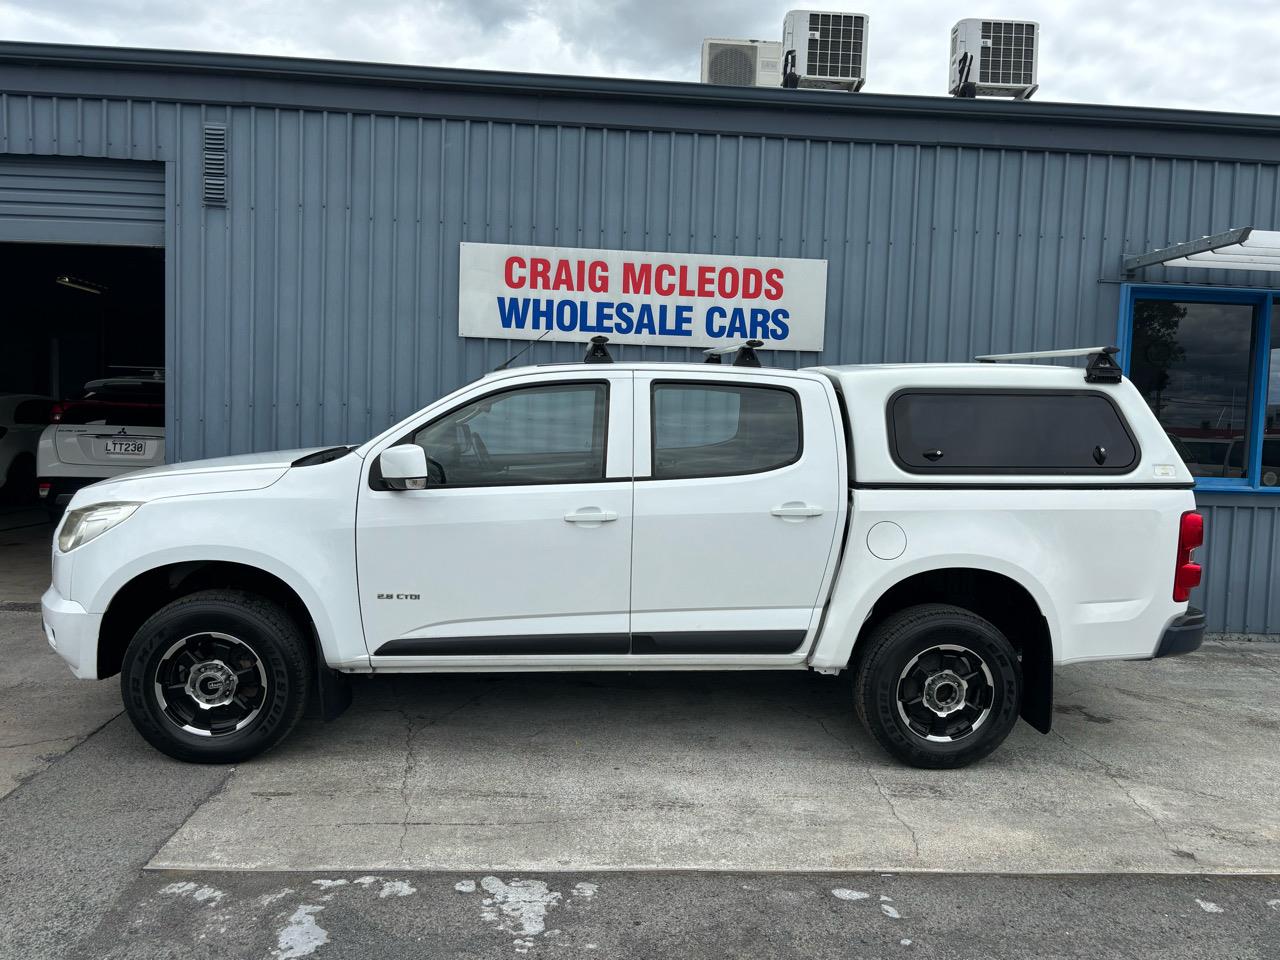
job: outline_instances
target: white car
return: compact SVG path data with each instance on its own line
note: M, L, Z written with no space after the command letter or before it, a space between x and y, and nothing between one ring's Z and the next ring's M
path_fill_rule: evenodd
M854 674L855 708L877 741L907 764L960 767L993 751L1021 716L1046 733L1052 720L1053 666L1103 659L1148 659L1196 649L1205 617L1187 604L1201 570L1191 557L1203 535L1189 474L1141 396L1102 350L1085 369L1038 365L972 364L849 366L790 371L746 366L598 362L502 370L460 389L359 446L244 455L142 471L77 492L57 534L43 617L48 640L79 678L119 676L127 711L144 738L173 757L202 762L242 761L281 740L311 703L329 717L344 707L342 674L453 671L797 669Z
M41 433L49 422L51 401L48 397L32 394L0 394L0 492L7 501L20 501L34 498L36 491L36 450Z
M165 462L164 381L153 377L121 377L91 380L77 399L54 404L50 422L39 438L36 469L39 496L56 518L74 494L81 487L135 470L161 465Z

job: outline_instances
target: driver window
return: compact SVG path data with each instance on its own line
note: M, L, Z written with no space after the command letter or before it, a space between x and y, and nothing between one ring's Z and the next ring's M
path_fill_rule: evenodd
M412 439L427 452L432 485L460 486L587 482L604 479L607 420L607 386L599 382L528 387L491 395L452 412L418 431Z

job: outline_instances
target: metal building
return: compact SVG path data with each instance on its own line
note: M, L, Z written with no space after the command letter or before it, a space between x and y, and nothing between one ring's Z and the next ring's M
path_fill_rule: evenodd
M0 45L0 245L59 245L163 248L154 343L168 371L165 420L170 460L360 440L504 360L511 341L462 339L457 324L459 243L467 241L825 259L829 265L825 351L771 354L773 364L971 359L976 354L1118 342L1134 353L1134 324L1160 323L1170 309L1201 335L1221 322L1243 344L1248 386L1214 409L1186 408L1186 447L1207 464L1198 497L1208 518L1207 581L1200 600L1217 632L1280 634L1280 489L1268 458L1280 431L1280 341L1271 317L1276 272L1125 267L1125 258L1237 227L1280 227L1280 118L1166 110L740 88L190 53L4 43ZM540 342L527 355L533 361L578 358L580 346ZM1202 338L1165 344L1185 366L1216 346ZM0 308L0 333L7 341L39 319ZM627 347L622 356L684 359L685 350ZM118 315L103 337L142 328Z

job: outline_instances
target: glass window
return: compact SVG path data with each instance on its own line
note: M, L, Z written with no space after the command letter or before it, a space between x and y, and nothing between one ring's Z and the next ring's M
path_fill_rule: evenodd
M898 394L891 402L893 456L900 466L912 472L1067 474L1105 472L1119 473L1132 469L1138 458L1136 446L1116 406L1099 392L1016 391L981 393L962 391L915 391Z
M1251 367L1256 307L1250 304L1208 303L1139 299L1134 304L1133 342L1128 374L1174 443L1194 477L1248 477L1248 425L1252 378Z
M412 441L423 447L428 457L432 485L457 486L585 482L604 479L607 420L607 385L592 383L529 387L488 396L454 411L418 431Z
M655 384L653 388L653 477L658 480L743 474L771 470L797 461L801 451L801 430L797 396L787 389L753 386L687 384Z
M1263 430L1261 468L1258 480L1263 487L1280 488L1280 301L1272 304L1270 331L1267 395Z

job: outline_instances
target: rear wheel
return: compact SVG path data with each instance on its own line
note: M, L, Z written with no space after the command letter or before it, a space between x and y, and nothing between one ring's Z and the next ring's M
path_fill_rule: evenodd
M898 612L879 624L867 639L855 680L855 707L866 728L887 751L910 765L928 768L960 767L986 756L1001 744L1017 721L1021 694L1021 677L1016 651L1000 631L988 621L960 607L928 603Z
M209 590L183 597L165 606L142 625L126 650L121 671L121 686L126 709L139 732L156 748L177 759L192 762L228 763L246 760L276 744L294 727L304 710L313 675L313 665L302 630L283 608L261 597L241 591Z

